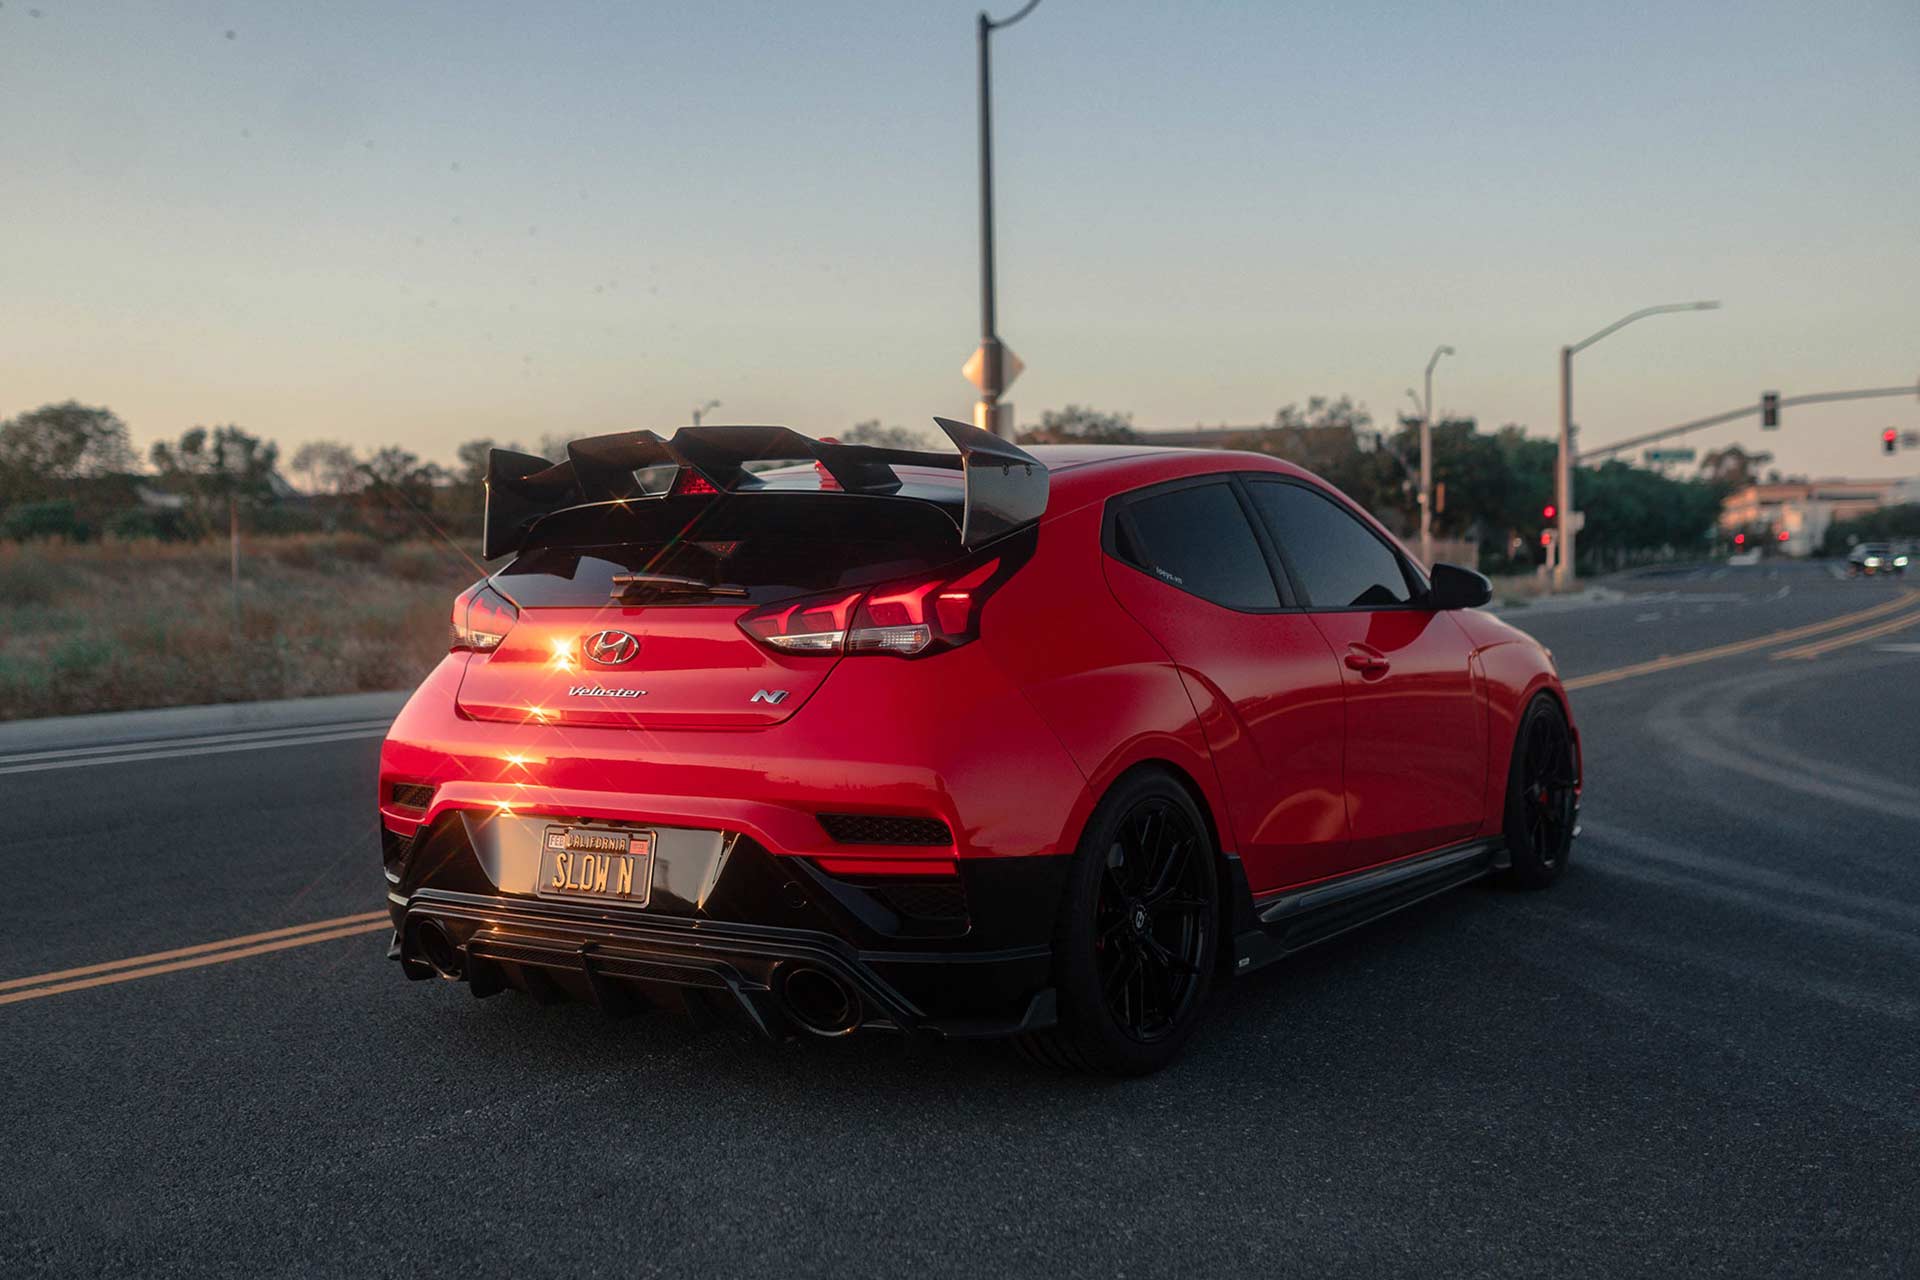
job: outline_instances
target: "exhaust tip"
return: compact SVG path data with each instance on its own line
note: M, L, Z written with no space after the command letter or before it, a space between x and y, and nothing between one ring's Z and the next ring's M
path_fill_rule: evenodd
M413 951L432 968L439 977L458 981L464 974L464 955L444 926L437 921L429 919L417 923L412 929Z
M862 1015L862 1005L857 992L844 980L827 970L804 965L787 969L780 978L779 991L784 1005L790 1015L807 1031L826 1038L848 1035L859 1027Z

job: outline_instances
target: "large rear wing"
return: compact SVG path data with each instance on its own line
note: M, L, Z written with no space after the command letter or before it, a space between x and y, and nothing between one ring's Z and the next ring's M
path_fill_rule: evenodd
M482 555L490 560L518 550L537 521L560 509L596 502L648 497L636 473L647 468L674 466L692 472L723 494L749 493L766 485L746 467L752 462L814 460L844 492L886 496L902 488L896 465L961 471L965 496L960 539L969 550L1039 518L1047 506L1049 484L1046 466L1012 443L962 422L933 419L958 450L958 454L823 442L779 426L684 427L665 440L648 429L571 441L565 462L496 448L489 453Z

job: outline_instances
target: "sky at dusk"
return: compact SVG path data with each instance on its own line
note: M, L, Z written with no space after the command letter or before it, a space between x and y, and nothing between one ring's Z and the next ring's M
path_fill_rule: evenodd
M405 446L445 462L460 441L679 426L707 398L724 402L711 421L778 422L821 435L869 418L922 427L934 413L966 418L974 394L958 370L978 339L973 14L971 3L94 3L0 2L0 417L67 397L116 409L144 445L198 423L236 422L291 449L310 438ZM1647 319L1578 357L1576 406L1589 445L1783 394L1920 381L1920 6L1910 1L1631 4L1132 3L1046 0L995 45L1002 335L1030 367L1009 395L1023 423L1069 401L1132 412L1142 428L1256 423L1315 394L1350 394L1382 419L1403 409L1435 344L1457 347L1436 376L1440 410L1549 433L1557 420L1557 349L1648 303L1718 298L1723 311ZM1920 472L1920 453L1882 459L1880 427L1920 428L1920 402L1909 398L1790 412L1783 432L1721 428L1688 443L1766 445L1786 471L1869 476Z

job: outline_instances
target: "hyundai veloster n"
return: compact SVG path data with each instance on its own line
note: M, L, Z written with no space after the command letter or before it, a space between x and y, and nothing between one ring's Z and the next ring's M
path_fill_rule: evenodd
M1264 455L1124 446L1019 447L960 423L939 421L955 452L894 450L813 440L779 427L707 427L584 438L559 462L497 449L490 458L484 553L509 560L454 602L450 652L411 698L384 742L378 791L395 956L408 977L459 979L473 990L738 1017L773 1037L880 1029L952 1037L1015 1037L1035 1058L1074 1069L1137 1074L1168 1062L1189 1036L1214 983L1480 876L1540 888L1557 879L1571 854L1581 787L1580 745L1549 653L1486 612L1487 580L1446 564L1425 572L1372 517L1309 473Z

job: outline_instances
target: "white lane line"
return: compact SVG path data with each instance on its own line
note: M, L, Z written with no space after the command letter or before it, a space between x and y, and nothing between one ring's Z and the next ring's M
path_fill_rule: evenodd
M0 766L88 756L121 755L146 751L234 742L250 742L282 737L308 736L312 734L383 729L392 722L386 719L359 720L233 731L224 733L125 741L92 746L62 748L0 755Z
M1913 654L1920 653L1920 644L1912 643L1894 643L1873 646L1875 651L1892 653Z
M167 749L134 751L118 755L48 760L18 764L0 764L0 775L29 773L99 765L107 765L189 757L377 738L384 737L386 730L384 726L378 728L316 733L299 737L283 737L178 748L166 743L158 743L153 746Z

